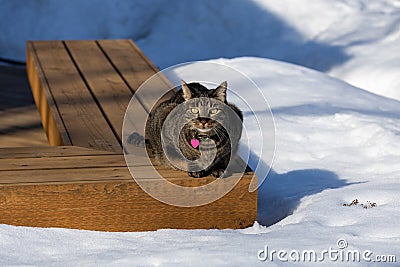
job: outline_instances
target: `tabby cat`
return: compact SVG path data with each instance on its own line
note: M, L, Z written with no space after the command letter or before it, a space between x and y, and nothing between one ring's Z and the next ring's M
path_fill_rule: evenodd
M224 173L232 155L237 151L238 143L241 135L243 118L242 113L234 104L228 103L226 98L227 82L223 82L215 89L209 89L198 83L186 83L182 80L182 87L170 99L160 103L150 114L146 126L146 138L154 156L160 163L176 169L182 169L187 171L189 176L199 178L210 174L216 177L223 177Z

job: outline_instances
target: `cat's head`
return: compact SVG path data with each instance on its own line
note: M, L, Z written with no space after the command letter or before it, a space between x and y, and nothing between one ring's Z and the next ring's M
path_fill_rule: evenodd
M182 82L182 87L183 97L185 101L195 98L205 97L208 98L213 98L222 102L227 103L226 97L227 85L227 81L222 82L217 88L213 89L208 89L204 86L198 83L190 83L188 84L183 81Z
M191 83L187 84L182 80L182 94L185 101L185 117L188 121L188 125L202 135L210 135L215 134L216 128L220 127L220 122L226 120L226 114L227 102L226 98L227 82L222 82L216 89L209 89L198 83Z

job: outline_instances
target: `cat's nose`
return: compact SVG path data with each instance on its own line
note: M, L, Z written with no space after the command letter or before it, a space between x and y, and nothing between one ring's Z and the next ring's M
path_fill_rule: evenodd
M208 122L209 119L207 118L201 117L203 118L199 118L200 123L204 125Z

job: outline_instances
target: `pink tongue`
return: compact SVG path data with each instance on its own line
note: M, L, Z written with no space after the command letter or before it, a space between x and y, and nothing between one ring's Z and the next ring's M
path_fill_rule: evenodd
M197 148L199 146L200 142L198 139L191 139L191 141L190 142L193 148Z

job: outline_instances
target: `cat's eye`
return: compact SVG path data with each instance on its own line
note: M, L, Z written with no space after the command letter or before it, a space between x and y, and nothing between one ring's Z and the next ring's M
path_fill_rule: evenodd
M199 109L195 108L191 108L191 112L194 114L195 114L199 113Z
M219 109L215 108L210 110L210 114L217 114L219 111Z

